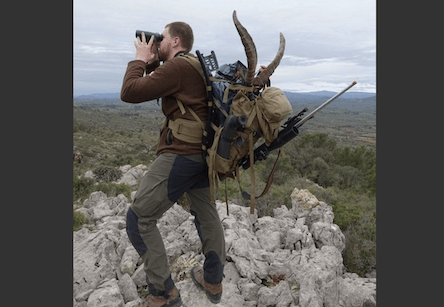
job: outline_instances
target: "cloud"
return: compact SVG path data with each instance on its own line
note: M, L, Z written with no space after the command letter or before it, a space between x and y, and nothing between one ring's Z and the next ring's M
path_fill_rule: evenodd
M338 91L354 81L358 81L358 85L354 87L354 91L366 91L375 92L375 82L374 77L376 68L373 66L364 66L359 63L349 59L343 58L322 58L318 59L285 55L280 64L271 78L273 85L288 91L294 91L303 92L321 90L327 90Z
M341 84L354 77L362 79L376 90L376 0L339 0L335 1L323 0L314 1L298 0L267 0L245 1L232 0L203 2L199 0L177 1L170 0L156 1L137 0L121 1L91 0L74 0L74 47L73 51L74 71L74 94L110 91L110 85L115 86L113 92L119 91L127 63L135 58L134 42L136 29L160 32L167 23L178 20L188 22L193 28L195 39L193 51L198 50L205 54L215 51L219 64L232 63L239 60L246 64L245 52L232 20L232 11L236 10L239 19L253 37L258 53L258 64L269 64L276 54L279 44L279 32L283 33L286 39L285 55L272 78L275 85L281 84L289 89L297 90L307 81L307 87L322 86L324 81L330 84Z
M126 48L111 48L103 46L79 45L78 50L79 52L84 54L85 55L89 55L94 54L103 55L107 54L108 55L113 55L117 53L122 54L133 54L135 53Z

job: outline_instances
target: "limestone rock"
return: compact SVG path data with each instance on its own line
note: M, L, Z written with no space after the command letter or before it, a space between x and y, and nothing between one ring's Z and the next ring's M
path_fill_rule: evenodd
M319 202L319 205L310 209L310 210L306 212L306 219L305 224L310 228L312 224L317 222L321 222L329 224L332 224L334 219L334 214L331 206L328 205L324 202Z
M336 224L332 224L320 222L317 222L312 225L311 230L316 246L321 249L323 245L328 245L335 246L341 253L345 248L345 237Z
M238 286L245 301L253 301L257 302L258 298L258 293L260 286L254 283L253 283L247 279L244 279L239 282L238 281Z
M222 282L223 291L220 304L212 304L206 296L204 291L199 288L194 284L192 280L187 280L176 283L176 285L180 292L182 301L183 302L182 307L205 307L207 306L224 307L243 306L244 300L238 288L235 284Z
M119 169L122 173L123 174L127 173L132 167L132 166L128 164L120 167L119 168Z
M149 168L145 165L141 164L131 168L131 166L129 165L122 166L120 169L122 172L122 177L115 182L119 184L123 183L133 187L137 186L138 183L140 179L141 179L148 169Z
M255 233L260 244L263 249L270 252L274 252L277 249L281 248L282 242L282 229L278 225L276 219L268 216L265 216L258 219L255 225L256 233Z
M122 274L126 274L133 275L134 272L136 268L139 257L139 255L133 246L131 245L126 248L123 254L122 259L120 265L120 269Z
M234 263L232 262L226 262L225 266L224 267L224 278L225 282L235 284L237 284L241 277Z
M338 279L339 283L339 303L341 307L363 306L364 302L369 306L376 306L376 278L360 278L357 274L351 273L347 273Z
M290 196L293 207L292 209L296 215L297 216L301 215L301 214L310 209L314 208L320 204L316 197L310 193L307 189L303 189L299 190L298 188L295 188Z
M257 213L250 215L249 208L229 203L230 215L227 215L225 202L216 201L216 205L225 233L227 259L224 270L222 301L214 306L234 306L249 307L267 306L304 307L327 307L376 306L376 278L360 278L357 274L343 273L343 261L341 253L345 247L344 236L338 226L333 223L334 216L331 206L319 201L307 190L295 189L292 194L292 208L281 207L274 209L274 216L257 217ZM137 293L137 287L147 287L145 273L138 254L127 237L125 216L131 201L124 196L108 197L102 192L94 192L83 204L80 212L87 212L94 221L89 230L85 228L73 233L73 303L75 307L92 307L105 306L134 307L142 302ZM184 307L212 306L203 291L194 285L188 271L195 265L203 265L204 257L201 252L202 247L194 223L194 217L181 206L175 203L158 221L157 225L165 244L173 280L180 291ZM127 173L134 168L125 165L121 169Z
M118 284L121 293L123 297L125 303L135 300L139 298L137 291L137 288L135 284L129 275L129 274L126 273L119 279Z
M91 193L90 197L83 202L83 207L88 208L92 207L91 206L96 204L101 201L105 201L107 200L107 196L104 192L100 191L96 191Z
M85 200L83 206L87 208L87 213L96 224L102 224L106 218L110 219L114 219L115 216L125 216L128 208L127 201L128 203L127 197L120 193L117 197L112 197L108 198L105 193L101 192L93 192L89 198Z
M116 279L112 279L100 285L90 296L87 303L87 307L124 307L124 300L122 296L118 285Z
M266 307L270 306L283 307L287 307L291 305L294 301L290 289L288 281L280 281L277 286L271 287L263 287L259 289L258 294L259 298L257 307Z
M124 307L138 307L145 301L141 298L139 298L130 302L126 303Z
M144 270L144 266L142 265L140 266L139 266L131 277L136 285L140 287L148 285L147 284L146 279L146 275Z
M89 178L95 179L95 177L94 173L90 170L88 171L87 171L84 173L84 177Z
M95 289L103 280L108 279L116 278L116 272L119 267L120 260L116 252L115 245L119 240L120 232L114 229L104 229L98 232L91 232L85 228L76 233L73 237L73 243L74 247L73 254L73 288L74 296L89 289Z

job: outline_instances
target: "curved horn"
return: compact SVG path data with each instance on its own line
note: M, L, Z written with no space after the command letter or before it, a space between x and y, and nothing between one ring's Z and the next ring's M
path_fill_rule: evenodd
M236 11L233 11L233 20L236 28L240 36L242 43L244 46L247 58L248 67L247 74L245 78L246 83L250 85L252 84L254 76L257 63L257 52L252 38L246 29L242 26L237 18Z
M266 83L269 78L273 73L279 64L283 56L285 48L285 39L284 35L280 32L280 43L278 51L275 57L272 62L268 65L266 69L259 74L253 81L253 84L262 86Z

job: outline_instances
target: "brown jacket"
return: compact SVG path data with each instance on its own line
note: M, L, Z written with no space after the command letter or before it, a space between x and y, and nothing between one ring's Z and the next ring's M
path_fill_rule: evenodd
M128 65L121 90L121 100L132 103L137 103L151 100L162 97L162 110L164 114L168 119L173 120L180 118L191 120L195 120L189 111L182 115L177 103L176 98L180 100L184 106L192 109L204 123L206 118L207 107L206 90L205 85L201 76L187 61L179 56L166 61L160 66L156 68L154 66L146 65L143 61L135 60L128 63ZM157 154L168 152L184 155L196 154L202 152L202 144L197 144L187 143L176 139L171 135L173 140L171 145L167 145L166 139L169 128L167 126L161 130L159 142L157 148ZM147 75L143 76L146 69Z

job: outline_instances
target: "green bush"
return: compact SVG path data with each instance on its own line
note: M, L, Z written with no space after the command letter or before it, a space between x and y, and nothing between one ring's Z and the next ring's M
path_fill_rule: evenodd
M339 185L340 189L353 188L362 193L367 193L374 196L376 192L376 151L372 148L362 146L355 148L351 148L348 146L336 148L334 154L334 164L343 167L337 169L343 179L342 180Z
M266 216L273 216L273 210L282 206L283 205L290 209L291 207L291 199L290 195L294 188L295 187L288 189L289 185L273 185L270 189L268 193L262 197L256 200L256 207L259 217ZM261 189L255 193L258 194L262 192L262 189Z
M122 175L122 171L110 166L99 166L93 170L93 174L94 174L96 179L100 181L109 182L118 180Z
M256 201L256 206L259 216L272 215L273 209L283 205L291 207L290 195L294 188L308 189L319 199L332 206L335 216L334 222L339 225L346 238L346 248L343 254L344 263L348 270L363 275L374 266L376 251L376 153L374 148L362 146L358 147L340 146L325 133L303 133L283 147L286 156L279 160L274 182L268 193ZM84 156L82 163L73 164L75 174L73 182L74 200L85 199L94 191L101 190L111 197L122 193L129 198L131 191L130 187L109 182L119 179L122 174L113 166L147 164L154 159L158 134L153 132L157 130L163 118L151 118L149 122L143 121L149 127L134 129L127 116L123 122L109 111L107 117L114 116L116 125L104 120L105 125L98 125L103 121L97 121L98 111L74 109L75 113L93 119L89 120L74 118L73 131L74 143ZM219 191L215 193L215 199L225 201L225 186L229 200L248 207L250 202L241 198L237 181L232 179L228 179L220 183ZM273 165L278 152L273 152L268 159L255 165L256 181L256 193L261 193ZM242 171L241 182L242 188L248 191L251 187L250 170ZM96 180L80 176L88 169L92 170L101 184L94 186Z
M94 129L93 127L87 124L83 123L80 122L74 119L73 122L73 133L80 132L78 131L83 131L89 133Z
M375 210L370 210L362 214L359 219L346 229L344 233L346 240L346 248L343 253L343 262L348 271L355 272L361 276L365 276L365 274L376 268L376 214Z
M367 189L368 187L367 193L374 196L375 194L376 196L376 164L372 164L374 165L368 170L366 175L367 183Z
M348 271L356 273L363 277L376 266L376 201L374 196L363 193L359 193L350 189L344 190L330 187L326 189L312 188L309 189L316 197L332 206L334 214L334 223L338 225L345 236L346 249L343 252L343 262Z
M83 224L87 223L87 219L83 213L77 211L73 211L73 231L76 231L80 229Z
M82 176L79 177L75 175L73 177L73 200L75 201L79 200L81 201L89 197L89 196L94 190L94 186L95 180L91 178L87 178Z
M315 133L303 135L286 145L285 151L291 158L290 163L294 169L292 173L298 173L302 176L307 178L324 187L337 187L340 189L352 189L361 193L368 193L375 196L376 190L376 154L373 148L362 146L353 149L348 146L342 147L338 147L335 141L328 138L327 134L323 133Z
M286 183L290 179L288 178L293 178L299 175L298 170L293 167L291 163L291 158L288 156L281 156L278 161L277 168L274 175L274 179L273 183L276 185L281 185ZM257 177L259 181L267 182L268 178L277 158L277 154L272 153L265 161L255 164L255 172Z
M134 165L133 160L134 157L132 155L128 154L123 154L120 153L116 154L115 158L111 160L111 163L114 165Z

